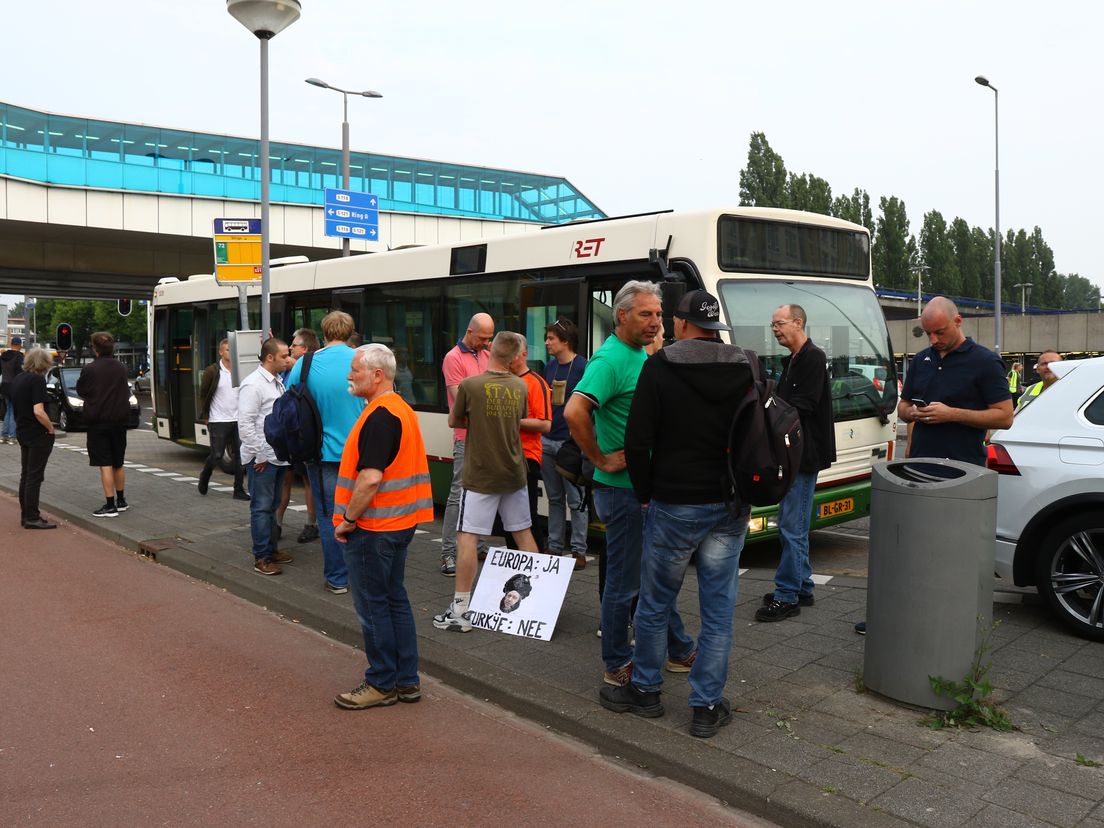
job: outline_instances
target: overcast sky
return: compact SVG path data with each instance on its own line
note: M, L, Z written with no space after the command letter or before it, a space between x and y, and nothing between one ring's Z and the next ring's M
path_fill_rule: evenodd
M554 4L441 0L383 3L354 0L303 0L302 18L270 43L272 139L339 147L341 98L302 82L313 75L340 86L378 89L383 100L350 99L353 149L563 175L609 214L737 204L750 132L763 131L790 171L814 173L828 180L836 194L864 187L873 199L894 194L905 201L915 234L929 209L987 228L993 226L994 94L973 82L982 73L1000 90L1001 229L1040 227L1055 253L1057 269L1104 283L1104 263L1089 194L1101 191L1102 6L1084 2L944 2L682 2L563 0ZM222 0L42 0L5 7L0 100L58 113L252 136L259 135L258 42L227 13Z

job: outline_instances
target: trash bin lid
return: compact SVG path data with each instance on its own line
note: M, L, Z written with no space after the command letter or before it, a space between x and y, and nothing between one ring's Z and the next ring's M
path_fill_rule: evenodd
M997 474L989 469L969 463L941 458L911 458L875 464L872 471L872 488L884 491L911 492L928 497L950 498L960 500L985 500L997 497Z

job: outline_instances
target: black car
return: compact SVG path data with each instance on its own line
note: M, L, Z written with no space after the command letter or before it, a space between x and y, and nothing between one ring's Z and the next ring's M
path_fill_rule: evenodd
M82 369L78 367L53 367L46 375L48 401L46 405L46 411L52 422L64 431L80 430L85 427L83 415L83 401L76 391L77 381ZM139 428L140 406L131 383L129 429Z

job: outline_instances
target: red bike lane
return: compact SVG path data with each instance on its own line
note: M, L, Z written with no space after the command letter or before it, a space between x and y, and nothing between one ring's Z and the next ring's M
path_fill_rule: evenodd
M146 560L67 524L51 531L22 530L15 500L3 494L0 498L0 822L11 825L225 824L324 825L360 822L424 825L546 824L767 825L690 789L622 767L575 742L423 677L423 702L365 711L339 711L332 696L359 683L364 670L364 654L214 588Z

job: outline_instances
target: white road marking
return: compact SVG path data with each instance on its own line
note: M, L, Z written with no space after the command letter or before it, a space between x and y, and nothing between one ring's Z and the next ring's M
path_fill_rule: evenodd
M811 579L815 584L822 585L826 584L834 578L830 575L812 574Z
M152 473L163 472L164 470L159 468L153 467L145 467L138 470L143 473Z

